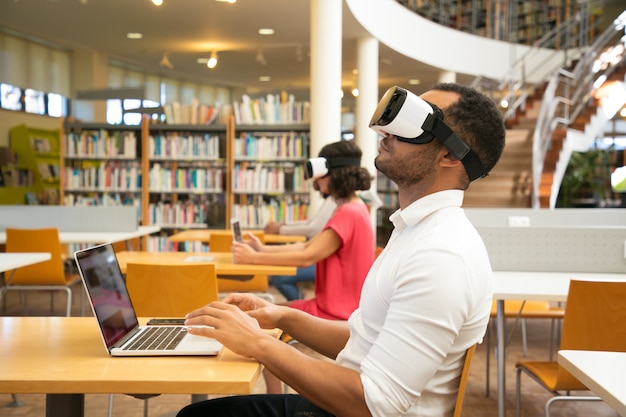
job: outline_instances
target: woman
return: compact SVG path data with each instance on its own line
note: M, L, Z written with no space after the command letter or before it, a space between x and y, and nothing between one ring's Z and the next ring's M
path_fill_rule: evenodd
M337 205L335 212L319 234L305 242L288 245L263 245L254 236L249 235L250 240L243 243L234 242L232 248L234 261L240 263L287 265L301 267L316 265L315 286L315 297L311 299L289 301L288 305L322 318L341 320L346 320L358 305L363 282L374 259L375 240L368 209L355 192L362 190L369 190L372 178L367 169L360 166L361 150L353 141L339 141L323 146L318 158L310 159L309 164L313 171L311 176L322 194L327 194L334 199Z

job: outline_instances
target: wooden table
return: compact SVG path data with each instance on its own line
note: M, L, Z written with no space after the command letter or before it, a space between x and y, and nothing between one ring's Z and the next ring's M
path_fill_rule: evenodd
M558 363L588 387L592 392L598 396L616 411L621 417L626 417L626 383L624 379L626 372L626 353L622 352L590 351L575 350L563 350L558 352Z
M496 320L498 341L496 350L497 370L498 417L505 417L506 413L505 408L506 401L505 394L506 390L505 369L506 358L505 349L505 331L504 300L532 300L555 301L566 301L569 288L569 280L608 281L626 281L626 274L608 273L546 272L527 271L494 271L494 298L497 302L497 315Z
M84 415L84 394L122 393L127 394L153 393L174 394L213 394L222 395L251 393L261 374L262 365L254 360L237 355L225 348L217 357L110 357L107 353L98 330L95 317L0 317L0 333L3 341L0 346L0 393L46 393L46 415L50 417L80 417Z
M230 230L195 229L193 230L187 230L171 235L167 240L174 242L199 241L201 242L210 243L210 238L211 234L220 233L231 233ZM306 240L306 236L292 235L268 234L264 234L265 243L272 244L282 244L287 243L302 242ZM244 237L247 230L243 230Z
M126 273L126 264L135 262L140 263L165 264L185 262L185 260L190 258L198 260L204 260L215 263L218 278L242 280L250 280L255 274L272 275L295 275L298 267L290 266L239 264L233 263L231 252L156 252L134 251L121 251L116 254L122 273Z
M154 226L139 226L135 231L121 232L96 232L92 231L70 232L59 231L59 239L61 244L82 243L89 243L93 244L108 243L112 243L134 239L134 238L146 236L160 231L161 227L156 225ZM6 243L6 231L0 231L0 244Z

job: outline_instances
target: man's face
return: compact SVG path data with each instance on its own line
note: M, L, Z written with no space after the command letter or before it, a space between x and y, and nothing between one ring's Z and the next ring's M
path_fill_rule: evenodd
M426 144L413 144L400 141L394 136L387 136L380 140L378 148L379 153L375 160L375 167L398 185L421 183L431 182L436 172L438 154L442 146L440 142L436 139ZM420 97L443 109L447 107L458 99L458 95L454 93L435 90L431 90L421 95Z

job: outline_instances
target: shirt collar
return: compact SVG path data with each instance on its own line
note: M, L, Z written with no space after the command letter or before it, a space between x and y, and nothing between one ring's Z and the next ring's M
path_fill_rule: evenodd
M462 205L464 193L462 190L446 190L427 195L411 203L406 209L399 209L392 214L389 219L393 223L395 228L400 230L408 226L414 226L427 216L436 211L448 207L459 207Z

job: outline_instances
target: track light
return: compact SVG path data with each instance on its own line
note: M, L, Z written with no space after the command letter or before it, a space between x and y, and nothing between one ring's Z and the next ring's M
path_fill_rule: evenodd
M207 62L207 67L211 69L215 68L218 62L218 59L217 52L212 50L211 55Z

